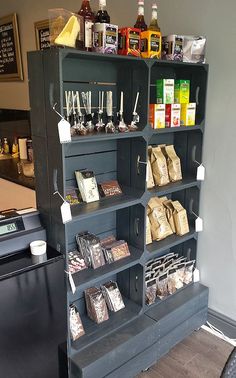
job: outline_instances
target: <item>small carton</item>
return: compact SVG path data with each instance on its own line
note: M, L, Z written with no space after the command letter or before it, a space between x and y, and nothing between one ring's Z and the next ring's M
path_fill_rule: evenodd
M165 128L165 105L163 104L150 104L149 121L153 129Z
M179 127L180 125L181 104L166 104L165 107L165 127L169 128L170 127Z
M119 39L118 48L118 54L121 55L130 55L139 57L141 53L141 44L140 29L127 27L125 28L120 28L119 31L119 36L118 41Z
M196 111L196 103L190 103L188 104L181 104L181 126L191 126L195 125Z
M190 95L190 80L175 80L174 93L174 102L178 104L187 104L189 103Z
M180 35L170 35L168 36L164 36L162 39L162 59L167 60L179 61L183 61L183 37Z
M141 32L141 56L144 58L153 58L160 59L161 57L161 47L162 45L161 32L148 30L149 31L145 31Z
M113 54L117 54L118 44L118 27L119 26L110 24L104 23L95 23L93 29L93 50L99 53Z
M173 104L174 102L174 79L158 79L156 82L156 90L157 100L157 104Z

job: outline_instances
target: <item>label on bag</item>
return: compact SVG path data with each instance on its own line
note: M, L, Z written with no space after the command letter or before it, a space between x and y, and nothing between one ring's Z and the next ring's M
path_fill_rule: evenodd
M61 212L62 220L63 224L70 222L72 219L71 208L69 203L65 202L61 205Z
M202 218L198 217L195 221L195 231L198 232L202 232L203 230L203 222Z
M204 181L205 179L205 168L202 164L198 167L197 172L197 180L200 181Z
M71 273L69 272L68 274L69 278L69 282L71 287L72 292L74 295L76 291L76 287Z
M70 143L71 141L71 131L70 133L71 126L69 122L62 118L58 124L58 128L60 143Z

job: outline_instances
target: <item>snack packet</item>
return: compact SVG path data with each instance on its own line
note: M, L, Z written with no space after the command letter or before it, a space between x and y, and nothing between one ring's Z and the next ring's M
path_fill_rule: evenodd
M188 222L187 213L186 211L180 203L179 201L173 201L172 204L174 208L174 213L173 213L175 224L176 230L176 234L180 236L182 236L188 233L189 231L189 226Z
M71 305L70 308L70 329L72 340L75 341L85 334L85 333L81 319L78 311L75 305Z
M182 175L181 164L180 160L176 153L173 145L168 145L170 146L166 146L165 149L167 157L167 164L170 181L174 182L178 181L182 179Z
M150 200L148 204L151 210L150 216L149 216L151 227L151 232L153 241L154 240L161 240L165 238L173 233L171 229L170 225L167 220L164 207L163 205L157 197L155 197Z
M157 295L158 298L163 299L168 296L167 279L167 273L166 273L159 276L156 283L157 287L156 291Z
M152 170L154 181L156 186L162 186L166 185L170 182L169 177L166 159L162 152L160 147L153 147L152 149L151 162Z
M145 302L147 305L151 305L151 304L155 303L156 297L156 279L151 279L147 281L146 282L146 287L145 298Z

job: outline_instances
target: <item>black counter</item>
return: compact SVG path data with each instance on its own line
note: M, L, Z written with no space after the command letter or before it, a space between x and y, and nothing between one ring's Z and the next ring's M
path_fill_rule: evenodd
M4 179L29 188L34 190L35 188L35 179L26 177L21 172L20 176L18 173L17 164L19 161L19 159L8 159L6 160L0 160L0 178Z

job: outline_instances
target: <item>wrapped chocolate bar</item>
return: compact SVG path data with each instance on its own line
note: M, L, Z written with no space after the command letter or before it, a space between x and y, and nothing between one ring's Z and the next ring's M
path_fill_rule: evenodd
M157 292L157 296L159 299L163 299L168 296L167 278L167 273L166 273L159 276L156 283L157 289L156 294Z
M68 188L66 191L66 196L65 198L67 202L71 205L75 205L80 203L80 197L79 190L77 189L72 188Z
M176 269L172 268L171 269L170 268L168 272L167 283L168 293L171 294L175 293L176 289Z
M110 311L116 312L124 308L125 307L120 291L116 282L112 281L109 282L104 284L101 288L108 307Z
M78 246L79 249L86 262L89 266L92 266L93 270L101 266L105 265L105 261L102 248L100 243L100 239L96 236L88 232L76 235L76 239Z
M100 289L95 287L91 287L91 288L85 290L85 297L87 312L89 318L96 322L98 324L99 324L109 319L108 311L106 303L101 290Z
M107 249L109 249L110 247L112 254L114 262L115 261L119 260L125 257L130 256L130 253L128 245L124 240L120 240L110 245Z
M183 287L184 276L185 272L185 265L186 265L185 263L181 263L176 266L176 289L179 289Z
M99 191L101 196L104 197L114 196L117 195L122 194L122 191L117 181L118 180L112 180L100 184L99 187Z
M75 305L71 305L70 308L70 329L72 340L75 341L85 334L85 333L81 319L78 311Z
M80 253L76 250L77 251L72 251L68 253L68 269L71 274L73 274L82 270L86 269L87 267L83 257L82 257Z
M84 170L80 171L75 171L75 174L77 182L83 201L87 203L93 202L99 200L99 194L96 179L94 173L91 171Z
M145 302L147 305L151 305L151 304L155 303L156 297L156 279L154 278L155 279L150 279L147 281L146 282Z

